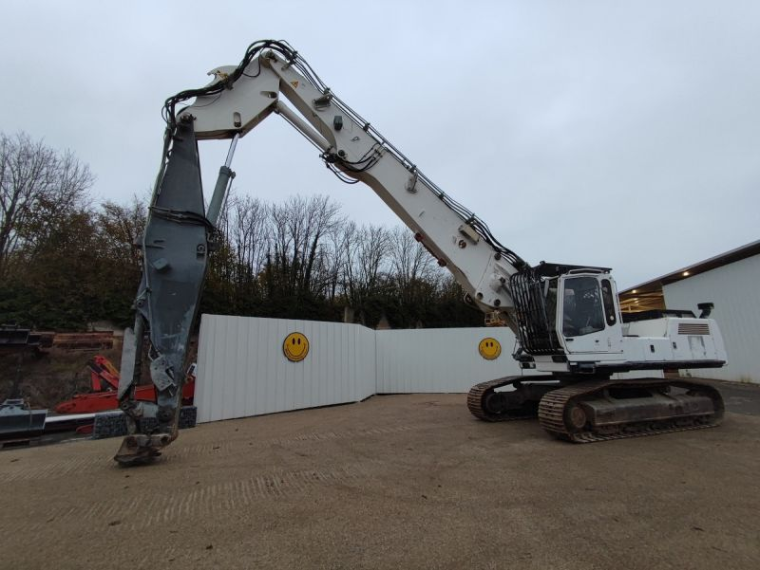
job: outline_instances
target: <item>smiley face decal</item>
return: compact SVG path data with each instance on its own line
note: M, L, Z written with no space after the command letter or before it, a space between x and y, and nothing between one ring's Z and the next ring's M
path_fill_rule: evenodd
M293 362L299 362L304 360L308 354L309 350L309 341L304 334L296 332L288 335L283 342L283 352L287 359Z
M490 337L482 339L478 346L479 353L484 359L491 360L497 359L500 355L502 350L499 341Z

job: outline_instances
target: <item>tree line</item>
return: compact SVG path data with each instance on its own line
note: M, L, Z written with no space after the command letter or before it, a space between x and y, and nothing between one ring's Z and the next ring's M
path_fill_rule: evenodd
M336 202L326 196L294 197L272 204L234 191L225 204L213 243L200 311L207 313L356 322L375 327L384 316L393 328L469 326L482 325L482 314L463 304L463 291L414 238L408 228L361 225L347 219ZM92 191L96 177L72 152L58 152L22 133L12 136L0 133L0 323L13 323L42 330L85 330L95 321L109 321L121 327L133 324L132 304L141 273L141 254L134 244L140 240L148 213L147 201L136 198L125 204L108 201L94 205Z

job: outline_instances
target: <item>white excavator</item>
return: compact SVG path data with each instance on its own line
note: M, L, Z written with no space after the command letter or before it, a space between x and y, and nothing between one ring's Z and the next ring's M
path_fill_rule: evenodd
M163 110L166 127L163 154L142 242L143 275L135 302L136 324L126 334L118 394L121 408L127 414L130 431L114 459L124 466L149 462L177 437L187 348L221 209L234 174L230 167L238 141L270 115L279 115L318 149L323 162L342 182L367 184L398 215L441 266L450 270L466 292L466 302L484 311L487 325L511 327L520 345L514 356L526 371L524 375L498 379L473 386L468 396L468 407L476 417L490 422L538 416L542 427L558 438L579 443L717 426L725 409L720 393L708 384L681 378L665 379L661 371L718 367L725 365L726 353L717 323L708 317L711 305L706 302L699 317L684 311L663 311L622 316L615 283L608 268L542 263L533 267L495 239L485 223L435 184L370 124L332 92L297 51L284 41L265 40L252 43L239 64L212 69L213 80L205 87L183 91L167 99ZM197 141L228 138L232 142L209 204L205 210ZM145 351L150 361L150 374L157 393L155 402L137 402L133 397ZM658 371L652 378L619 378L619 372ZM149 348L143 349L145 334L149 336Z

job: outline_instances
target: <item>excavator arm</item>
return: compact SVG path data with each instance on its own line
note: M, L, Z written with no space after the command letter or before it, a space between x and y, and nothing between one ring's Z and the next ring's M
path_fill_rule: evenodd
M132 430L114 459L123 464L143 463L152 459L176 437L189 332L195 319L215 226L232 177L231 162L238 141L271 114L279 115L319 149L322 160L342 181L367 183L414 233L417 240L452 273L467 293L467 299L486 313L489 324L509 325L516 330L513 300L509 291L509 277L529 266L493 237L485 223L438 187L370 124L341 100L322 81L303 58L285 42L268 40L252 43L239 65L219 67L209 72L214 78L207 87L184 91L168 99L163 110L166 122L165 145L142 244L144 271L136 300L135 328L126 334L119 394L120 406L129 418ZM226 164L221 169L207 212L204 208L197 141L209 139L232 139ZM155 403L135 402L134 393L145 352L150 360L150 374L158 395ZM139 425L146 418L157 418L159 427L148 435ZM149 347L143 348L145 332L149 338Z
M345 183L366 183L414 233L417 240L454 275L465 291L467 300L485 312L487 324L511 326L526 356L523 363L549 376L510 377L479 384L471 389L467 404L475 416L492 422L537 415L547 431L570 441L589 441L719 425L724 405L717 390L699 383L651 378L634 382L609 379L615 372L718 367L725 363L725 349L715 320L659 315L623 324L613 279L606 268L544 264L533 268L494 238L485 223L438 187L370 124L332 92L299 54L284 42L268 40L251 43L239 65L214 68L212 82L205 87L184 91L168 99L164 105L165 145L142 244L144 270L136 301L135 327L126 334L118 396L132 430L114 459L125 465L148 462L177 437L187 345L199 302L209 249L213 244L217 221L233 175L231 164L238 141L273 113L283 118L317 148L325 165ZM204 207L197 142L207 139L231 139L230 152L221 170L207 211ZM140 403L133 398L145 353L148 357L157 401ZM142 422L148 417L159 426L147 434ZM669 395L671 389L684 393Z
M511 275L526 265L520 258L495 240L484 223L446 194L372 126L335 95L318 77L298 54L282 42L255 43L249 50L256 52L249 63L246 58L238 67L221 67L209 72L216 78L208 87L210 94L197 96L195 102L178 113L177 122L192 122L197 140L228 138L245 135L271 114L278 114L316 146L327 166L347 182L361 181L371 187L378 195L415 234L418 240L453 274L484 312L502 311L508 314L513 305L505 284ZM214 196L212 205L221 201L220 196Z

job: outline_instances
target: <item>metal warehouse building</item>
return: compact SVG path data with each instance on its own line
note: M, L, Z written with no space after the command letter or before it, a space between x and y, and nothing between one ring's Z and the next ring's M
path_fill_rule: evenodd
M620 293L621 307L625 313L656 309L679 309L690 310L699 316L698 303L713 302L715 306L711 315L719 324L728 352L728 364L723 368L709 371L711 377L727 380L760 383L760 268L760 240L631 288ZM700 371L694 371L694 375L699 375Z

